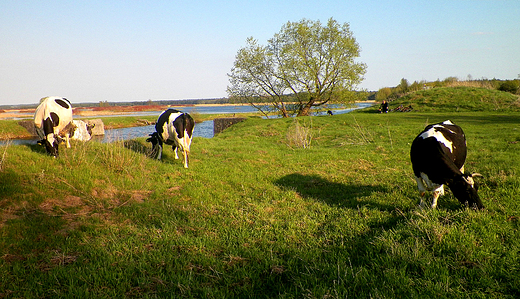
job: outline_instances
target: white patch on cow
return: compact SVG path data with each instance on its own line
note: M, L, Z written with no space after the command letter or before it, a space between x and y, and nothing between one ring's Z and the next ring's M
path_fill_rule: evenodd
M426 131L421 134L420 135L421 138L425 139L430 137L434 137L437 141L441 143L445 146L451 151L449 152L453 152L453 142L447 140L443 134L435 129L436 128L443 128L448 130L453 133L455 133L454 132L441 125L434 125L433 127ZM446 121L442 124L451 124L451 122L450 121Z

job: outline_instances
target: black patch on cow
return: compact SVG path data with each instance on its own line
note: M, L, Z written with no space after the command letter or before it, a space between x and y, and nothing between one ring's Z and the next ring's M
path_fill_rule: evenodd
M70 103L66 98L61 98L63 99L55 99L55 102L59 105L66 109L70 109L71 108L71 104Z
M171 108L162 113L159 117L155 126L157 132L162 136L164 124L168 122L171 114L174 113L178 113L182 112L175 109L171 109Z
M178 136L179 139L184 137L184 131L186 130L190 139L192 134L194 126L194 121L192 117L188 114L184 113L178 117L174 120L173 124L177 132Z
M50 116L52 120L52 122L54 126L58 126L60 121L58 114L54 112L52 112L51 111Z
M53 127L54 129L54 124L52 119L50 118L46 118L43 122L43 128L44 134L45 136L54 132Z
M194 128L195 122L193 118L189 114L185 113L184 115L185 121L185 127L188 134L191 139L192 135Z
M462 165L458 166L453 162L454 158L452 153L443 145L437 141L434 137L431 137L424 139L417 137L412 144L410 155L413 169L415 177L421 177L420 173L422 172L426 173L431 181L437 184L445 184L447 179L453 179L456 175L460 175L460 168ZM448 173L451 177L447 178Z

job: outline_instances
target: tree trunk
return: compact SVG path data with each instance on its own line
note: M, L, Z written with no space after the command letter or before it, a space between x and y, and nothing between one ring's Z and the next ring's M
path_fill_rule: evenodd
M297 117L302 116L309 116L310 112L310 110L312 106L315 101L314 98L312 98L308 101L309 102L302 107L301 106L299 113L298 111Z
M286 109L285 105L282 101L281 103L281 107L280 111L281 111L283 119L284 118L288 118L289 116Z

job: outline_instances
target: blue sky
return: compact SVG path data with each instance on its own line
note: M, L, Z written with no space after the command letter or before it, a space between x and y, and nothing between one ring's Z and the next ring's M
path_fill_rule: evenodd
M358 61L366 63L368 67L365 79L359 87L374 91L387 86L396 86L403 77L411 82L423 80L431 81L452 76L465 80L470 74L473 79L483 78L516 79L520 74L520 4L517 0L381 1L362 0L342 1L291 0L287 1L202 1L198 0L180 1L114 1L106 0L44 1L0 0L0 105L36 103L44 96L66 96L72 103L108 101L141 101L163 99L225 98L228 76L238 50L245 45L246 39L251 36L264 45L287 21L298 21L304 18L325 23L330 18L349 25L362 50Z

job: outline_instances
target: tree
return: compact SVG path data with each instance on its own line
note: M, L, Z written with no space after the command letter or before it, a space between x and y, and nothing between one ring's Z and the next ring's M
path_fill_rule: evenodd
M360 49L347 23L341 25L331 18L324 27L319 21L312 21L304 19L299 22L287 22L273 38L269 39L267 46L259 45L257 41L251 37L247 39L247 46L238 51L234 65L229 75L230 85L227 90L230 98L246 101L264 113L261 106L254 104L263 101L267 101L286 118L292 113L302 116L309 115L311 107L320 106L332 101L337 102L345 102L350 101L353 88L361 82L367 66L354 60L359 57ZM296 103L292 112L288 101Z

